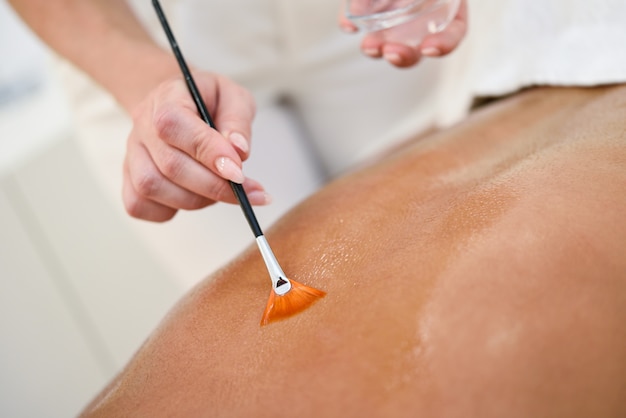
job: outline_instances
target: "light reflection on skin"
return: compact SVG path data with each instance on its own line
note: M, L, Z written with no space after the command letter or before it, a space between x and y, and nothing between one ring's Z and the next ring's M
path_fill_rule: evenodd
M626 205L626 139L622 125L626 117L626 87L602 90L536 89L487 108L456 129L438 134L375 167L333 183L273 226L266 235L288 277L328 292L326 297L302 313L261 329L257 324L270 288L261 258L252 248L181 300L122 375L124 383L100 403L101 413L125 411L129 415L193 415L194 409L216 409L243 416L284 414L284 404L276 402L276 392L287 398L290 416L473 416L488 417L569 416L625 416L624 393L626 382L626 246L626 226L623 209Z

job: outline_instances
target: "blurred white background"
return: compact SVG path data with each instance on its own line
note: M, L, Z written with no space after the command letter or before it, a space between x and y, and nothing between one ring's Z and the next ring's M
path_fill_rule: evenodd
M74 417L124 364L183 291L182 286L160 268L152 253L146 250L128 227L128 223L101 193L73 139L72 119L67 102L51 68L52 55L19 20L5 0L0 0L0 330L0 417Z

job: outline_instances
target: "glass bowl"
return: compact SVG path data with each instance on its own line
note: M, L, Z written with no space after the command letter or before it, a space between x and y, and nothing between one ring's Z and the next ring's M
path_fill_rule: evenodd
M457 13L461 0L347 0L345 15L360 30L366 32L376 32L385 42L392 42L415 46L420 45L425 36L442 31L450 23Z

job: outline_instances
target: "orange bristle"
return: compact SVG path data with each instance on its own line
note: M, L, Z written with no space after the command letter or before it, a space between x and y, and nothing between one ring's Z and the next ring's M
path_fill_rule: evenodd
M325 296L326 292L310 287L294 281L290 280L292 288L287 293L281 296L276 294L272 288L260 325L263 326L273 322L285 319L302 311L307 308L320 298Z

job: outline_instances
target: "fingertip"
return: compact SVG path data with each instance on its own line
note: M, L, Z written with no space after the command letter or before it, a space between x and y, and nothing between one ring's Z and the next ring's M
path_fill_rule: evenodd
M410 67L418 63L421 57L420 53L414 49L408 46L399 44L386 44L383 49L383 57L391 64L399 68L403 68Z
M247 177L243 185L243 186L247 196L251 204L260 206L265 205L272 203L273 199L271 195L267 192L261 184L255 180L248 178Z
M271 204L273 200L272 196L268 193L262 190L256 190L246 194L251 204L261 206L267 205Z
M243 160L247 159L250 151L250 147L248 141L241 133L237 132L233 132L228 135L228 138L231 144L237 149L240 156Z
M348 20L344 20L339 22L339 27L342 32L350 34L357 33L359 29Z
M444 31L427 36L421 46L421 53L426 56L433 57L438 57L448 55L457 48L465 36L467 28L466 22L462 20L454 20Z
M345 11L345 7L341 7L338 14L338 24L341 31L348 33L353 33L358 32L358 28L354 24L346 15ZM344 6L346 5L341 5Z
M437 57L442 55L442 53L440 49L436 47L430 46L426 46L428 47L423 47L420 52L423 56L432 57Z
M241 184L245 181L245 177L240 167L231 158L222 156L223 157L218 157L215 161L215 166L220 176L225 179L231 181L235 183Z
M402 55L397 52L393 51L386 51L383 56L385 60L394 65L401 65L404 60L402 56Z
M366 55L372 58L380 58L384 55L382 50L383 44L380 39L372 35L368 35L363 38L361 45L361 51Z

